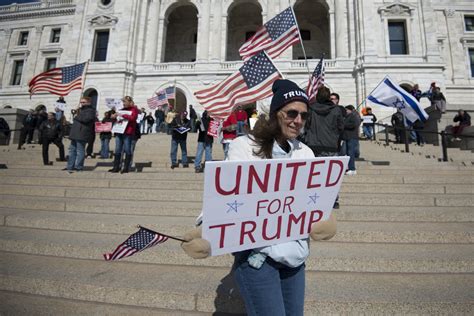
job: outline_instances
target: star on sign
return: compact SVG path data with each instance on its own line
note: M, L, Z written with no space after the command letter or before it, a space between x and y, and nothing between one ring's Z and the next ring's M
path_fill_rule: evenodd
M229 213L231 211L236 211L234 212L238 213L238 207L244 205L244 203L238 203L236 200L232 203L225 203L229 206L229 210L228 208L227 213Z
M315 193L314 195L310 196L309 195L310 201L306 204L312 204L310 203L316 204L317 200L320 196Z
M402 100L398 99L392 104L398 109L404 109L405 107L405 102Z

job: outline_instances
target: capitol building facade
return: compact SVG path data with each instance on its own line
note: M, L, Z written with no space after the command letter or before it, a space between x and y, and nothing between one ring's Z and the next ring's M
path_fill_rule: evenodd
M410 0L398 1L376 0L44 0L38 2L0 6L0 107L11 106L15 108L29 109L45 104L50 111L57 97L47 93L28 96L28 81L35 75L51 68L76 64L89 60L83 91L86 96L91 96L99 112L106 111L105 98L119 98L125 95L133 96L137 105L146 107L146 100L165 87L176 86L178 106L194 105L197 110L202 109L194 97L194 92L219 82L238 69L242 64L238 52L239 47L264 23L289 6L293 4L304 47L296 43L273 62L285 77L305 87L308 80L308 71L312 72L321 56L325 56L325 83L332 91L341 94L341 104L360 104L387 74L407 90L417 83L423 91L428 89L431 82L436 82L448 100L448 110L454 111L460 108L474 111L474 3L468 0ZM79 102L80 91L74 91L65 99L72 108ZM307 66L304 57L305 53L308 59Z

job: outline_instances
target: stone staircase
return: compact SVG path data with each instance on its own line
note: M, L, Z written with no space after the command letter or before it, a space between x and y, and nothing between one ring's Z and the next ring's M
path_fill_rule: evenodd
M40 146L31 146L18 152L13 146L0 148L0 164L8 168L0 171L0 315L205 315L244 314L243 304L233 283L231 274L232 256L226 255L195 261L185 255L178 242L171 240L144 252L117 262L105 262L101 254L111 251L137 229L137 224L171 235L181 236L192 227L201 208L203 175L194 173L193 168L170 170L169 165L169 135L143 135L137 146L135 162L144 167L142 171L124 175L107 173L111 160L87 159L85 172L69 174L62 170L64 163L55 162L53 166L42 166ZM338 233L330 242L311 242L311 255L307 262L305 310L307 315L341 314L473 314L474 298L474 208L474 166L463 164L464 158L445 163L391 149L374 142L361 142L362 161L358 162L358 175L345 178L340 196L341 209L335 210L338 221ZM197 134L190 134L188 144L190 156L195 152ZM214 144L214 159L223 159L222 148ZM51 148L50 157L54 157L56 148Z

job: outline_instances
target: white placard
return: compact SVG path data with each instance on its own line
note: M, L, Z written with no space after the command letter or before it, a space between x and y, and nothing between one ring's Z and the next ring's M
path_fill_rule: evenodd
M298 239L307 238L312 224L329 217L340 188L349 157L321 157L306 159L275 159L244 161L220 161L206 163L203 203L203 238L211 242L211 255L217 255L272 245Z
M121 99L122 98L105 98L106 106L111 109L115 108L116 110L119 109L123 108L123 103Z
M55 108L56 110L56 108L64 112L66 110L67 106L67 104L65 103L57 102L54 104Z
M113 133L122 134L124 133L126 128L128 124L128 120L124 120L126 119L115 122L112 128L111 132Z
M145 113L141 113L139 114L138 114L136 122L139 123L144 119L145 115Z
M366 124L371 124L375 123L373 121L373 116L363 116L362 119L363 119L363 123Z
M253 130L256 123L258 119L259 118L249 118L250 129Z

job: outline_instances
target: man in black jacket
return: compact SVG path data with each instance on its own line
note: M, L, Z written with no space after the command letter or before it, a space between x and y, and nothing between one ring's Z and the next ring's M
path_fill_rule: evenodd
M55 113L52 112L47 114L47 120L42 123L39 128L40 137L42 145L42 151L43 161L44 165L52 165L52 162L49 161L49 144L54 143L59 149L60 161L65 161L64 146L62 142L63 133L61 123L55 119Z
M319 88L316 98L316 103L310 104L309 109L310 115L306 123L305 130L305 136L304 141L313 151L316 157L325 156L338 156L339 136L344 128L344 124L343 117L340 110L330 99L330 90L324 86Z
M305 132L304 143L310 147L316 157L338 156L338 153L340 145L340 136L344 128L344 121L343 116L337 104L331 100L332 95L327 87L322 86L318 90L315 103L310 104L309 109L310 114L305 126ZM337 210L339 207L339 197L338 195L333 207Z
M96 115L96 111L91 106L91 102L89 97L82 97L80 101L80 107L74 119L69 136L71 143L69 149L69 157L66 170L71 173L74 169L81 172L83 170L85 155L85 147L87 143L93 136L95 132L94 130L94 126Z
M17 149L21 149L25 142L29 144L30 144L33 138L34 132L37 122L37 114L32 108L24 118L23 121L23 126L21 130L20 137Z

